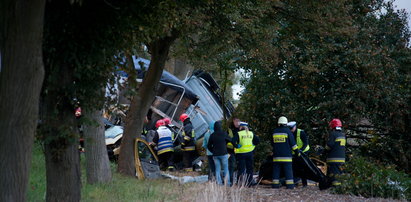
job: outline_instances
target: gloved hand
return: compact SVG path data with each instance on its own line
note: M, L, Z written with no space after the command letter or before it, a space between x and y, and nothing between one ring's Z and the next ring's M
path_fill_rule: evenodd
M296 151L295 149L293 153L294 157L297 157L301 156L301 150L297 149Z
M237 148L241 148L243 146L241 144L237 144Z

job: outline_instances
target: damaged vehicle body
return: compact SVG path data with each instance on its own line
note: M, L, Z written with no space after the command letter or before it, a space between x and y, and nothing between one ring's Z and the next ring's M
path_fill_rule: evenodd
M174 164L177 169L182 169L182 153L180 143L182 139L182 124L178 118L183 113L187 113L192 121L195 133L196 148L197 152L192 164L195 169L199 169L202 164L201 149L202 138L208 131L209 123L212 121L221 120L224 116L229 117L232 113L234 108L230 102L221 107L222 99L218 92L219 87L211 75L202 71L196 71L189 77L182 81L170 73L164 70L161 77L155 98L150 108L145 125L146 132L144 130L142 137L137 139L135 147L136 169L140 174L139 178L145 178L141 175L148 176L147 172L154 171L153 166L158 168L158 159L156 155L156 148L144 149L146 153L150 151L154 157L149 160L146 159L147 155L140 156L143 144L149 145L153 140L155 132L155 122L160 119L166 118L170 118L174 135ZM119 150L117 142L121 142L122 132L120 134L119 126L112 126L106 129L106 144L110 158L115 160ZM133 57L135 66L138 73L138 82L141 82L144 77L145 69L147 69L150 61L142 58ZM127 78L127 74L121 71L120 76ZM128 103L124 102L118 104L127 105ZM117 133L117 136L112 133Z

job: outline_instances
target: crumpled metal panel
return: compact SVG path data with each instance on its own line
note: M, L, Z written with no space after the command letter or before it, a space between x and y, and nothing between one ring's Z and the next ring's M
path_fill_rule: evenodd
M195 110L193 111L194 106L190 106L186 113L191 113L190 118L196 133L196 140L206 133L209 127L209 123L223 119L223 111L220 105L217 100L204 84L201 81L197 76L193 76L185 82L200 99L197 103L197 105L201 110L207 114L203 114Z

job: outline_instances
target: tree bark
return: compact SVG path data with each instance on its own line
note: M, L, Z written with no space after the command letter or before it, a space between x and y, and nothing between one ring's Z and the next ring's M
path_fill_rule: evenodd
M86 162L86 167L87 183L91 184L98 183L105 183L111 181L112 177L105 141L105 135L104 124L102 120L103 114L102 110L97 110L90 112L85 109L85 116L97 122L96 125L85 125L84 128L85 150Z
M42 48L43 24L45 1L41 0L26 1L20 0L4 0L0 2L0 52L1 56L0 73L0 126L1 130L0 135L0 201L25 201L32 153L32 147L36 128L38 120L39 98L44 75L44 69L42 59Z
M148 45L151 56L151 61L147 72L141 86L138 91L137 94L132 97L130 108L125 121L125 127L123 135L119 157L118 170L122 174L130 176L135 176L134 153L134 140L141 135L141 132L143 127L144 119L156 94L156 90L164 68L165 63L167 59L170 47L176 36L168 36L152 42Z
M47 186L46 201L80 201L81 187L81 179L79 155L79 137L77 123L74 113L74 108L71 96L66 94L66 88L73 83L72 77L73 73L73 68L66 64L56 67L48 73L47 77L58 83L48 83L46 87L48 92L45 95L44 102L45 106L43 108L45 112L40 131L44 139L46 163L46 170Z

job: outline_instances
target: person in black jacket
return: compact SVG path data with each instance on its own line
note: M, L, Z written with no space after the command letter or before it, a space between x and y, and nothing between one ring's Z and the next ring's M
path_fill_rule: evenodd
M332 180L332 185L334 186L338 186L341 184L337 179L336 181L336 176L340 175L342 174L341 167L345 162L345 150L346 140L345 135L342 131L342 122L338 119L333 119L329 124L329 125L332 130L329 135L329 137L327 143L326 148L328 152L327 159L328 168L327 170L327 174Z
M229 166L230 182L233 182L233 178L234 172L236 165L236 157L233 144L231 143L227 143L227 150L229 154L228 165ZM236 117L232 117L229 121L228 135L232 140L236 135L238 138L238 134L240 125L240 120Z
M194 143L195 134L193 126L188 115L184 113L180 116L180 119L183 123L183 140L181 143L181 148L183 152L183 156L184 170L187 171L193 171L192 164L193 159L195 156L195 141Z
M228 142L231 142L231 138L229 138L226 132L222 130L222 125L221 121L217 121L214 125L214 131L210 136L207 147L212 153L215 166L215 170L216 178L218 184L222 185L223 183L221 179L221 167L223 168L224 172L224 180L226 183L226 185L230 186L231 184L229 177L228 162L229 155L227 151L227 146L226 146Z

